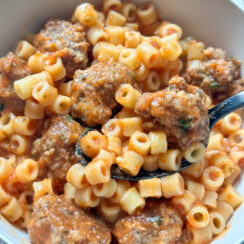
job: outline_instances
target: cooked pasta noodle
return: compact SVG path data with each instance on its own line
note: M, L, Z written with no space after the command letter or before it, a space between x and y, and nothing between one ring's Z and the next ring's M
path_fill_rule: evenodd
M28 182L32 181L37 178L39 172L39 168L37 162L31 159L26 159L28 160L25 160L16 167L16 175L20 181L25 183Z
M83 3L77 7L75 11L74 16L82 25L89 26L93 26L97 23L98 19L98 15L92 4L87 3Z
M216 104L243 89L240 61L235 58L228 58L223 50L206 46L201 41L188 37L182 39L183 31L179 25L161 19L157 12L157 6L150 2L139 4L117 0L104 0L98 12L91 3L80 3L69 20L50 19L38 34L31 34L19 42L15 51L0 59L0 213L9 221L20 227L28 230L31 243L57 242L80 243L116 242L121 243L187 243L198 244L209 243L224 232L233 213L243 202L243 196L233 187L241 176L244 165L244 134L241 111L232 112L218 121L209 135L208 111ZM186 168L186 161L192 164ZM163 177L155 177L159 172Z
M74 199L76 204L81 207L84 208L92 207L96 207L100 202L100 198L96 196L93 192L91 187L88 187L82 190L76 190Z
M146 3L140 6L139 6L137 14L138 14L138 18L139 18L143 25L147 25L151 24L155 21L156 21L158 17L157 14L155 7L152 3Z
M135 20L137 16L137 10L136 6L132 3L123 3L121 10L122 15L125 16L125 17L128 22L132 22L135 21Z
M100 204L98 210L101 215L106 221L110 223L114 223L118 218L121 211L121 207L117 204L113 204L115 203L109 201L105 199L103 199Z
M197 228L201 228L206 227L209 223L210 216L208 211L206 207L200 204L195 204L188 213L187 216L187 220L192 227Z
M37 51L37 49L28 42L24 40L23 40L19 42L17 47L16 49L16 53L18 57L25 59L27 59Z

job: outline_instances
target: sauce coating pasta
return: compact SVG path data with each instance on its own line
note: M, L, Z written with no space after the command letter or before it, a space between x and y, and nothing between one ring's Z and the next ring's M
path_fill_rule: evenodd
M121 244L178 243L209 243L224 230L232 213L243 203L243 198L233 186L241 175L244 159L244 131L241 127L242 121L239 110L230 114L218 122L211 133L207 149L209 127L208 108L234 94L244 90L244 81L241 77L241 62L235 58L228 58L224 50L205 46L202 42L188 38L182 39L183 31L179 25L160 19L156 7L151 2L139 5L118 0L103 0L103 8L99 10L89 3L83 3L77 6L70 20L50 19L32 40L20 40L15 53L10 52L0 60L0 213L12 223L28 231L31 243L40 244L48 243L53 244L69 243L108 244L114 241ZM136 176L142 169L152 172L160 168L173 173L167 177L150 179L133 182L111 179L111 168L115 164L129 175ZM188 160L193 165L179 173L182 158ZM85 166L81 164L84 160L89 164Z

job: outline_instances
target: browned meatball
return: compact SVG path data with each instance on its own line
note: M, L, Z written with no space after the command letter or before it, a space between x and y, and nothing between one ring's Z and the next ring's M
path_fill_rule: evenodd
M0 61L0 69L1 75L7 78L8 80L13 82L14 81L22 78L30 74L31 72L27 65L25 61L17 57L14 53L10 52L9 52L6 57L1 58Z
M176 242L181 236L183 223L181 218L177 210L171 207L167 207L161 200L148 201L146 207L142 212L137 213L136 215L123 217L116 222L113 229L113 234L116 238L119 244L147 244L151 243L158 244L156 243L172 244Z
M17 114L23 112L24 108L24 101L21 100L17 95L14 89L13 84L14 81L22 78L30 74L31 74L31 72L27 65L25 61L19 58L14 54L11 52L7 54L7 56L0 59L0 104L4 104L4 107L9 110Z
M75 204L72 200L66 199L64 196L48 195L42 197L34 203L32 216L28 226L28 232L30 240L32 244L86 244L109 244L111 241L111 234L109 229L104 222L91 214L87 213L77 206Z
M235 58L227 58L226 52L220 49L209 48L204 50L204 60L198 60L188 61L186 71L184 75L188 83L199 86L213 99L214 103L218 103L223 100L243 90L244 88L244 80L240 78L241 62Z
M160 91L152 93L145 93L137 98L135 106L135 112L147 120L147 122L143 124L146 129L159 128L164 130L167 135L167 140L171 143L178 146L183 149L184 149L194 142L203 142L205 143L208 137L209 130L208 125L209 125L208 110L206 102L206 94L198 87L187 84L184 79L178 76L174 76L169 83L169 87Z
M72 78L74 73L76 69L82 69L86 67L88 61L87 52L88 44L85 39L82 25L77 24L73 24L67 21L63 20L55 19L50 19L46 24L39 34L36 35L34 39L34 45L42 52L46 52L55 53L56 56L61 57L66 69L68 78Z
M39 175L40 178L44 178L48 177L65 180L68 169L78 160L75 154L75 145L79 137L83 130L83 128L69 116L55 116L50 119L48 128L47 128L42 137L34 141L32 151L32 155L39 163L40 170Z
M91 67L85 70L80 70L76 71L72 85L72 95L73 105L71 110L72 112L72 117L79 118L89 126L93 126L104 123L109 119L112 114L112 110L117 106L117 102L115 100L115 93L120 84L125 83L133 84L134 80L134 74L129 68L122 64L118 62L111 61L106 63L100 62L91 66Z

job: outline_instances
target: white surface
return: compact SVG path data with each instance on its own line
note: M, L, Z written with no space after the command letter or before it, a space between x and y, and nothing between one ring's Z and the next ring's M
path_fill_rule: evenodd
M231 1L244 11L244 0L231 0Z
M207 44L227 50L229 55L233 55L238 57L244 62L244 13L230 2L225 0L150 0L156 3L159 12L163 19L167 19L180 25L183 29L185 35L191 35ZM75 6L82 1L74 0L0 0L0 56L5 55L7 51L12 49L15 43L23 37L27 32L37 32L49 17L69 17ZM232 228L227 232L223 238L214 242L216 244L238 244L244 241L244 205L235 212L231 220ZM23 232L19 231L5 221L0 218L0 237L8 243L28 243L27 235ZM238 191L244 196L244 180L243 177L237 186ZM240 6L244 0L237 0ZM138 0L134 2L140 3L144 1ZM102 1L92 1L100 3Z

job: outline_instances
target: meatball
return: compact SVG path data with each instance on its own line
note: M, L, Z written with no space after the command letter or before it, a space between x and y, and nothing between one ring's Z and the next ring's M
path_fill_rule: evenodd
M66 116L55 116L50 119L48 128L45 131L42 137L34 141L32 149L32 157L38 161L40 169L39 175L40 179L49 177L57 179L65 180L67 171L73 164L77 163L78 159L75 153L75 145L79 137L83 130L83 128L69 116L65 115Z
M209 128L208 108L206 102L207 95L199 88L195 86L187 84L184 79L178 76L175 76L170 80L168 88L152 93L145 93L138 97L135 106L135 112L146 120L144 124L145 129L157 128L164 130L167 136L167 140L174 146L176 145L183 149L185 149L194 142L202 142L204 143L208 140Z
M72 78L75 70L79 69L83 69L86 67L88 60L87 54L88 44L85 39L84 34L83 27L79 24L73 24L67 21L63 20L55 19L50 19L45 25L41 32L35 36L34 40L34 44L41 52L45 52L54 53L56 57L61 57L67 72L67 78Z
M120 84L125 83L133 84L134 80L134 75L132 71L124 65L118 62L110 61L106 63L100 62L91 66L91 67L85 70L80 70L76 71L72 85L72 97L73 105L71 110L72 112L72 116L76 118L80 118L83 122L90 126L94 126L106 122L110 118L112 114L112 110L117 106L117 102L115 100L115 93Z
M104 222L91 214L87 213L77 206L75 204L71 199L65 199L64 195L59 196L53 195L48 195L40 198L33 204L33 212L28 227L28 232L31 243L36 244L50 243L55 244L80 244L84 243L89 244L109 244L111 241L111 234L109 229Z
M225 51L220 49L208 48L204 50L204 60L196 60L188 61L187 64L186 72L184 76L187 82L193 85L196 85L202 88L206 94L207 94L213 99L214 103L218 103L223 100L237 93L238 93L244 89L244 80L240 78L241 74L241 62L234 58L227 58Z
M27 65L25 61L19 58L14 54L11 52L7 54L7 56L0 59L0 104L4 104L4 107L9 110L15 113L15 114L19 114L23 112L24 108L24 101L21 100L17 95L14 89L13 84L14 81L22 78L31 74L31 72Z
M31 72L27 65L25 61L17 57L14 53L11 52L7 54L7 56L0 59L0 69L1 75L8 79L8 80L12 82L14 81L22 78L29 75ZM6 97L8 96L6 93Z
M181 218L177 210L171 207L167 207L161 200L152 200L147 203L146 208L141 212L137 213L136 215L123 217L118 220L114 226L113 230L113 234L116 238L119 244L145 244L152 243L156 244L163 243L165 244L170 243L175 243L180 237L182 233L182 229L183 223Z

